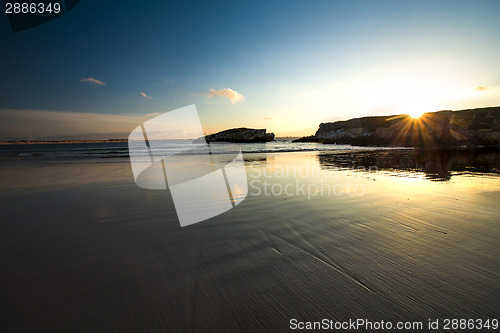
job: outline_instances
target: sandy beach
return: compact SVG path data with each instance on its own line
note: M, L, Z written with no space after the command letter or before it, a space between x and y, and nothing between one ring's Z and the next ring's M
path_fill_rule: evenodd
M333 163L333 155L314 153L279 153L245 156L250 194L234 209L211 219L185 228L179 226L169 191L143 190L134 185L128 160L52 163L14 161L2 164L4 178L0 191L3 218L0 226L1 304L6 332L50 331L55 332L235 332L288 331L291 320L305 321L365 319L373 321L415 321L427 324L428 320L460 318L487 319L497 317L500 304L498 285L500 279L498 209L500 182L496 175L455 174L447 181L432 181L422 172L385 172L373 169L363 171Z

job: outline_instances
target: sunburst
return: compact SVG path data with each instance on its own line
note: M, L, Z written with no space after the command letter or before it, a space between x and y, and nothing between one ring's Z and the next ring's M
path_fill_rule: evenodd
M417 119L421 117L422 116L424 112L419 111L415 110L416 111L413 111L409 113L410 117L414 118L412 119Z

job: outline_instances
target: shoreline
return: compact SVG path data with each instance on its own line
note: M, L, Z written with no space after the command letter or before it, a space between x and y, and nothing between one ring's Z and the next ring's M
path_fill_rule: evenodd
M298 143L315 143L330 147L335 145L342 146L349 146L361 151L364 149L371 150L375 149L386 150L405 150L412 149L424 151L500 151L500 145L440 145L425 147L427 146L413 146L365 145L339 144L334 143L313 141L300 141L289 139L291 144ZM95 140L91 139L73 140L20 140L0 141L0 146L25 145L52 144L74 144L97 143L127 143L128 139L121 138L119 139L109 139ZM235 144L258 144L262 142L243 142ZM324 150L316 150L320 152ZM290 151L282 151L285 152L292 152Z

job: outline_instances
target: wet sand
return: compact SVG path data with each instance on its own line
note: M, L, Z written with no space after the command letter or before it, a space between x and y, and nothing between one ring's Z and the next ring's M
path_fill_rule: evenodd
M238 332L287 331L292 317L301 321L365 319L373 321L427 321L431 319L457 318L476 319L497 318L500 307L499 223L500 179L493 174L454 174L446 181L432 181L422 172L392 171L358 171L315 152L247 156L247 174L250 185L248 197L234 209L212 219L180 229L169 191L143 190L134 184L129 164L126 160L107 162L36 163L4 162L0 168L3 176L0 189L2 220L0 224L0 308L2 312L2 331L9 332Z

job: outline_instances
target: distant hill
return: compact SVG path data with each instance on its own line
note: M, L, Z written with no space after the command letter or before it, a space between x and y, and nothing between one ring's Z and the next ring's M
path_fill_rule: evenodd
M347 144L365 146L398 146L421 147L446 146L493 146L500 145L500 107L487 107L482 108L453 111L448 110L426 113L419 118L413 118L409 115L375 116L358 118L330 123L321 123L315 135L298 139L293 142L313 142Z

